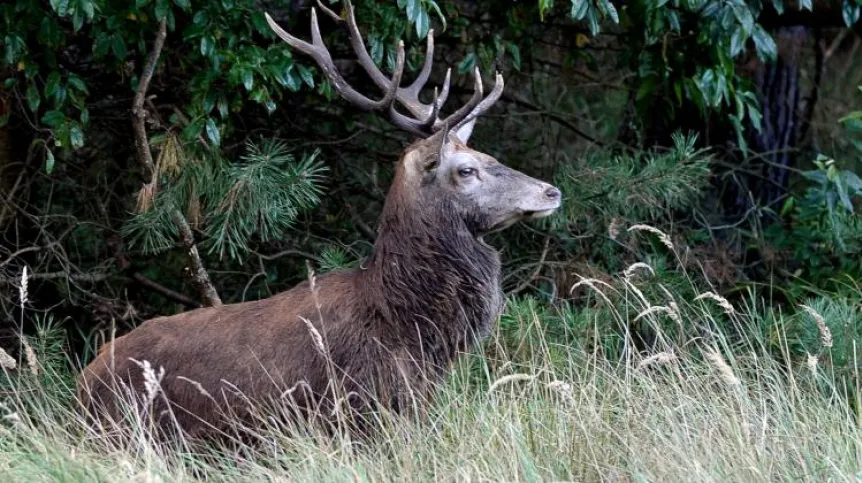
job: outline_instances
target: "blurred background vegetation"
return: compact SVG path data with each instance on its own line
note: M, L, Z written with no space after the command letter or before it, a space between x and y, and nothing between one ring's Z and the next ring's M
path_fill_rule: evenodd
M566 0L402 0L383 2L356 0L357 19L375 63L391 70L398 38L405 40L410 75L422 65L425 38L433 27L436 46L432 83L441 83L446 66L454 66L452 106L470 96L472 66L479 66L487 83L496 69L506 77L506 92L490 114L479 120L471 144L515 168L559 185L565 196L562 212L539 223L522 224L494 237L505 263L504 290L513 297L509 320L524 306L547 314L547 325L572 328L583 321L582 341L626 330L649 346L650 328L607 326L602 334L590 332L601 313L580 277L609 282L634 262L648 260L662 286L690 295L693 278L734 301L755 294L763 334L768 338L777 313L804 313L801 303L838 315L848 342L856 340L862 293L862 222L859 217L862 161L862 0ZM18 355L20 330L33 334L48 321L66 335L58 344L80 357L95 334L123 333L152 316L176 313L219 300L228 303L268 297L305 279L309 265L320 272L359 264L372 250L377 220L398 155L411 137L337 99L312 60L295 54L268 29L263 12L303 39L309 36L310 0L10 0L0 8L0 348ZM322 15L321 27L333 57L352 83L375 95L376 87L360 74L343 32ZM218 295L201 293L187 254L194 246ZM817 332L809 323L780 328L794 338L799 357ZM161 28L165 42L146 90L138 88ZM134 120L143 121L153 160L149 166L136 149ZM28 302L20 304L19 285L25 266L29 273ZM637 228L638 224L661 228L667 238ZM327 3L339 13L341 2Z

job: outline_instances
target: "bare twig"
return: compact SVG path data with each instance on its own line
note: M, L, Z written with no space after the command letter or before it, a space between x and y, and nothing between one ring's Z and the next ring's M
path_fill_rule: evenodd
M377 237L374 229L365 222L361 218L351 203L344 203L355 225L368 239L373 240Z
M199 307L202 305L199 302L186 295L164 286L150 279L144 275L138 272L132 273L132 278L141 285L165 297L166 298L190 307Z
M504 93L502 98L506 101L511 102L522 107L536 111L541 115L546 117L568 129L577 135L600 147L604 146L603 142L588 134L574 125L571 121L560 115L539 106L517 94L511 93Z
M507 297L518 294L529 286L533 281L537 279L541 272L549 249L550 237L550 233L544 238L543 247L540 257L532 274L514 289L506 293Z
M264 254L256 252L254 254L264 260L271 261L286 256L292 256L299 257L311 260L318 264L322 264L323 260L315 254L299 250L291 249L287 249L273 254Z
M28 278L32 280L43 280L66 279L78 282L98 282L103 281L110 277L111 273L98 272L73 274L66 271L56 271L54 272L38 272L29 274ZM16 284L20 281L20 276L8 277L0 276L0 284Z
M166 38L166 21L162 20L159 26L159 30L141 76L133 103L132 112L133 126L138 157L146 176L153 185L157 182L152 155L146 131L146 124L147 112L144 108L144 104L148 87L153 75ZM223 304L209 277L195 243L191 228L182 214L177 209L173 215L173 219L179 230L181 241L186 250L191 277L198 289L206 305L219 306Z
M144 103L146 99L146 93L153 75L166 38L166 20L161 20L159 30L139 81L132 108L134 135L138 159L145 171L144 178L151 178L154 173L154 163L146 132L146 124L147 112L144 108Z
M174 214L174 221L178 226L182 243L186 249L189 264L190 274L200 293L206 305L211 306L219 306L223 304L220 298L208 275L196 246L191 228L183 215L177 209Z

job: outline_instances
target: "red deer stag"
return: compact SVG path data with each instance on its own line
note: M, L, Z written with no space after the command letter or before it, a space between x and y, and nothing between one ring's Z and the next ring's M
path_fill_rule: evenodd
M415 82L407 87L399 87L404 66L403 42L399 47L394 74L388 79L372 62L356 24L352 6L345 1L346 20L320 5L325 13L346 28L359 63L385 94L376 102L353 89L338 72L321 38L316 11L312 8L312 44L289 35L267 15L270 27L292 48L313 58L343 98L368 111L386 111L394 125L421 137L404 150L383 208L373 253L361 268L327 273L268 299L200 309L150 320L103 347L79 379L79 397L91 417L118 416L117 379L140 395L148 387L141 366L145 360L157 370L162 367L161 392L152 401L152 413L194 435L207 436L223 425L224 409L241 413L247 401L277 400L290 393L290 406L305 412L314 404L332 409L334 388L350 396L348 407L369 410L371 401L397 412L410 409L415 397L428 395L436 382L441 380L457 355L488 334L502 307L499 254L482 237L521 220L544 217L559 207L562 195L557 188L504 166L493 157L466 147L475 121L497 101L503 91L503 77L498 73L493 91L485 98L479 70L474 71L475 91L468 103L445 118L439 112L449 92L450 69L442 88L430 105L419 102L419 93L430 74L433 55L433 32L429 32L425 62ZM410 115L395 110L396 100ZM290 389L303 388L302 397Z

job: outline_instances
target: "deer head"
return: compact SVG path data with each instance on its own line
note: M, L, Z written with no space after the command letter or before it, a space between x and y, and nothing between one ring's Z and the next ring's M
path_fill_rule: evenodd
M442 89L434 89L433 103L428 104L420 102L419 95L431 73L434 49L434 30L429 30L424 64L415 81L407 87L401 87L405 58L403 42L399 42L394 73L389 78L376 66L367 51L355 19L353 5L345 0L343 18L318 1L319 8L328 16L347 30L352 48L360 65L384 94L379 100L370 99L349 85L336 68L321 36L316 9L312 8L311 19L312 42L308 43L287 33L266 13L266 20L275 33L293 48L313 58L341 96L363 110L387 113L392 124L423 139L407 148L398 167L394 186L407 196L450 201L477 237L506 228L519 220L537 218L549 215L561 204L561 194L558 189L505 166L489 155L467 147L477 118L491 108L502 94L505 81L498 71L492 92L484 96L482 79L478 67L474 69L474 92L468 102L447 116L441 118L441 110L450 92L451 68L447 69ZM398 112L396 105L402 106L408 114Z

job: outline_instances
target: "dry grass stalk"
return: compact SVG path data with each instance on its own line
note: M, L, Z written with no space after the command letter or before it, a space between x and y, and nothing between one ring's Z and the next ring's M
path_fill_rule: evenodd
M595 285L599 284L603 285L615 291L614 287L607 283L598 279L588 279L579 275L577 276L582 279L576 283L571 287L569 292L570 294L574 292L574 290L582 285L585 285L591 288L601 296L603 300L609 304L612 304L611 300L605 295L606 294Z
M180 164L182 157L181 147L176 135L168 131L164 144L160 152L156 162L157 170L161 173L165 173L174 176L180 173Z
M186 215L190 225L194 228L199 228L201 223L202 215L201 205L200 200L193 187L191 191L189 199L187 213Z
M15 359L11 356L4 350L0 347L0 368L10 370L14 370L17 366Z
M554 380L547 384L547 388L560 394L565 400L571 404L574 404L576 401L574 395L574 387L570 384L566 382L558 380Z
M136 203L136 212L140 214L148 211L152 208L156 191L155 182L151 182L149 183L145 183L138 192Z
M538 375L530 374L526 374L520 373L518 374L513 374L501 377L492 383L488 390L488 394L492 392L496 389L506 384L519 381L531 381L535 379Z
M327 356L327 351L320 333L313 325L309 320L305 318L300 316L300 318L306 325L311 335L313 341L317 350L325 357Z
M831 348L833 344L833 340L831 331L827 325L823 316L807 305L802 304L800 307L813 317L818 327L821 337L821 343L826 348Z
M636 321L644 317L657 313L663 313L667 314L670 318L679 324L681 322L681 318L677 310L675 310L675 303L671 302L671 306L651 306L646 309L637 315L634 320Z
M636 262L631 265L624 270L623 274L625 279L628 279L632 277L638 269L644 269L650 273L650 275L655 275L654 271L651 266L646 263L642 262Z
M22 307L28 302L28 282L29 276L26 264L23 268L20 281L19 288L19 302Z
M711 349L707 349L704 353L706 358L728 386L737 387L741 385L741 381L736 376L732 369L721 354L717 350Z
M732 315L736 312L734 308L725 298L718 295L712 292L706 292L697 296L694 300L697 301L705 299L709 299L714 301L718 303L722 308L727 315Z
M35 352L25 337L21 336L21 341L23 349L25 359L29 372L34 376L38 376L40 371L39 370L38 360L36 356Z
M610 223L608 227L608 235L611 240L617 240L620 232L620 224L617 218L613 218Z
M212 396L202 385L202 384L197 381L188 378L183 376L177 376L176 379L184 381L189 383L193 385L198 391L202 395L213 401L216 400Z
M160 384L165 374L164 367L160 367L157 373L148 360L140 361L130 358L130 360L142 369L144 378L145 398L148 406L151 406L161 388Z
M817 355L815 355L808 353L807 356L807 366L814 377L817 373L818 363L818 359Z
M661 365L665 365L678 360L677 356L671 352L659 352L644 359L638 363L637 368L640 370L656 364Z
M660 230L654 227L648 225L640 224L631 226L628 230L629 232L634 231L645 231L650 232L658 236L660 242L673 252L674 250L674 246L669 236Z

